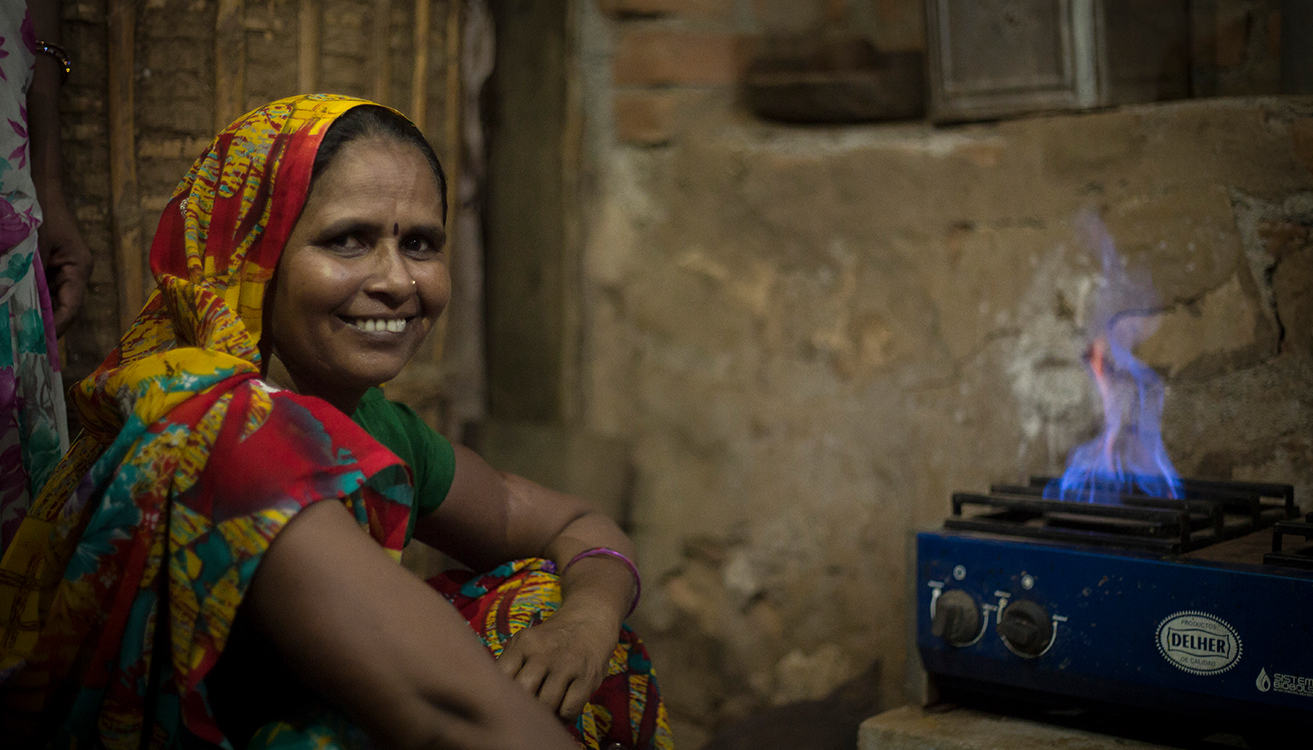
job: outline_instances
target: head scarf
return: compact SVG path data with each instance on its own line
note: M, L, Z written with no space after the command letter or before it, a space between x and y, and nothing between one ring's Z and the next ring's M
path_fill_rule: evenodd
M168 745L183 731L222 744L201 681L222 651L238 605L265 549L296 512L317 499L340 498L382 546L398 558L409 516L410 485L404 464L325 402L270 388L259 381L259 342L265 289L308 194L314 157L331 122L364 100L315 94L281 100L249 113L220 134L183 179L162 216L151 250L151 266L158 285L134 324L98 370L78 385L73 397L87 432L56 470L0 563L0 726L48 733L41 715L62 721L54 745L137 747L144 732ZM168 617L169 643L155 637L157 617Z
M315 154L330 124L349 109L370 102L341 96L313 95L280 100L247 114L223 131L193 165L165 209L151 247L150 265L158 287L122 341L97 372L80 384L75 399L84 425L106 443L121 430L125 412L134 411L147 423L176 404L172 401L198 389L176 387L170 380L180 371L190 378L258 371L264 292L307 197ZM145 409L130 400L155 397L156 386L170 397ZM188 346L204 350L204 356L190 351L182 368L170 352Z

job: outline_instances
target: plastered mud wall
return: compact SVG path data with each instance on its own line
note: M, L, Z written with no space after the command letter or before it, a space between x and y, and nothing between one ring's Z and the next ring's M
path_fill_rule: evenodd
M594 430L632 440L636 467L634 527L648 572L661 580L642 613L661 636L654 646L677 711L694 718L820 695L876 658L884 662L885 696L901 695L908 537L947 515L951 491L1061 471L1067 453L1100 427L1099 403L1084 364L1084 310L1102 269L1075 239L1070 221L1086 206L1100 211L1127 262L1149 270L1161 301L1152 311L1158 328L1137 352L1166 379L1163 439L1179 471L1190 476L1294 483L1305 508L1313 508L1313 242L1312 101L1212 100L936 131L920 126L800 134L723 119L706 138L657 153L616 149L599 192L586 259L586 415Z
M682 740L697 745L722 723L773 704L816 698L880 660L885 705L904 700L909 535L942 521L952 492L1062 470L1068 451L1099 431L1099 403L1084 363L1088 304L1101 278L1099 258L1081 245L1072 222L1083 209L1101 215L1128 266L1147 270L1159 298L1146 313L1157 330L1136 352L1166 379L1163 439L1178 469L1187 476L1294 483L1305 509L1313 509L1313 99L1215 98L943 128L917 123L798 128L754 121L736 100L734 46L715 54L696 45L726 41L708 30L762 21L761 2L717 21L686 2L673 10L587 15L581 20L594 175L585 218L582 413L589 429L631 442L636 472L632 515L646 575L657 580L640 611ZM1272 65L1234 46L1267 44L1270 14L1253 3L1222 18L1212 52L1229 56L1211 78L1215 89L1272 87ZM634 65L631 38L641 32L682 52L649 53L659 64Z

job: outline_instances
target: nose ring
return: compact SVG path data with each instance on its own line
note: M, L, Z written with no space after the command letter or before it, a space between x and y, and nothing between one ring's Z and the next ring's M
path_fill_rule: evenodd
M411 283L413 287L417 285L417 280L412 279Z

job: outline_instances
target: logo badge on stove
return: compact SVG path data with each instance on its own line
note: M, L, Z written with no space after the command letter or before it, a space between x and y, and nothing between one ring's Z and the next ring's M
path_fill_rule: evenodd
M1169 616L1160 623L1157 630L1157 642L1160 653L1174 666L1192 674L1201 675L1219 674L1233 667L1241 658L1242 644L1236 631L1230 624L1211 614L1195 611L1182 611Z

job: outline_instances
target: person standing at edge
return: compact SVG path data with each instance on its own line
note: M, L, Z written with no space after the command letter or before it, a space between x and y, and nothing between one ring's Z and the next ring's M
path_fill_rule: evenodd
M59 0L31 0L26 4L5 2L0 10L0 315L7 327L0 335L0 554L7 546L35 496L68 446L68 428L56 337L67 330L79 310L93 262L63 195L60 153L59 88L71 65L59 42Z

